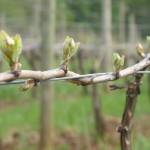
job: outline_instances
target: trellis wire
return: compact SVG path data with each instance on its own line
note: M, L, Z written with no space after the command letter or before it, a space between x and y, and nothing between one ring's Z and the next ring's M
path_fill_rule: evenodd
M104 73L97 73L89 74L79 75L67 77L53 78L49 78L45 80L41 80L44 81L61 81L70 80L82 78L89 77L93 77L100 76L104 75L113 74L113 72L106 72ZM26 82L28 80L14 80L16 81L6 82L0 82L0 85L4 85L15 84L21 84ZM150 71L138 71L135 73L150 74Z

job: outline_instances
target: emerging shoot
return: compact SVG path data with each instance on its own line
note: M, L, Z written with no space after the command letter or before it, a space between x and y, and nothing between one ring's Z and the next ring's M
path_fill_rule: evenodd
M64 42L63 47L61 58L62 60L61 65L62 69L67 70L67 68L70 58L74 55L78 48L80 43L79 42L77 43L74 42L73 38L72 38L68 36L67 36Z
M11 37L8 35L7 34L5 31L0 31L0 48L2 52L3 56L3 57L9 65L11 68L12 72L14 72L20 70L21 66L18 61L21 53L22 51L22 41L20 35L16 35L12 37Z
M136 48L138 55L142 57L143 59L145 56L144 50L141 44L139 42L136 46Z
M113 56L113 67L115 72L118 73L124 65L125 56L123 54L122 58L118 53L114 53Z

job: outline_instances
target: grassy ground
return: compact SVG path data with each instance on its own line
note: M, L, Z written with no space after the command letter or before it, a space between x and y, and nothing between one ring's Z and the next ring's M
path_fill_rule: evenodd
M84 95L82 87L73 85L69 83L59 82L55 82L55 88L57 93L54 101L53 102L53 122L56 135L60 145L57 149L62 150L67 150L71 149L68 143L75 141L78 141L73 145L76 145L75 149L82 149L80 145L85 145L85 149L90 149L94 150L95 145L100 148L96 149L119 149L119 138L117 135L117 139L114 144L113 142L108 144L110 136L116 134L115 128L118 124L118 118L121 122L121 116L123 112L125 100L125 93L126 89L115 91L109 93L105 93L103 89L101 84L99 84L99 92L101 100L102 110L104 117L107 121L109 116L113 116L117 120L112 130L108 132L104 142L99 141L95 144L92 144L95 142L88 142L91 141L95 141L96 135L95 125L92 105L91 96L91 90L89 85L89 90L88 94ZM40 100L31 98L31 91L23 93L18 91L18 86L14 85L9 86L1 86L0 89L0 138L4 139L12 133L12 132L17 130L21 135L20 141L23 150L28 149L28 150L37 148L35 146L31 146L27 147L27 139L31 136L30 133L38 133L39 131ZM149 138L148 138L150 131L147 127L150 125L150 122L148 118L142 120L142 116L147 116L150 112L150 103L147 92L147 88L146 77L142 80L145 82L141 86L141 91L136 108L135 115L135 130L133 136L134 141L133 146L136 150L140 149L146 150L150 149ZM141 127L144 123L145 125L143 132L138 130L143 128ZM69 141L72 137L73 141ZM114 148L111 148L113 144ZM37 138L38 135L34 136ZM117 83L119 81L114 81ZM66 140L64 143L64 138Z

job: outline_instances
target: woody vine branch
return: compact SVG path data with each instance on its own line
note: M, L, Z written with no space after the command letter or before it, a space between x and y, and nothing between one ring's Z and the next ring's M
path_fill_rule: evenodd
M3 54L4 59L9 63L10 69L9 71L0 73L0 82L9 82L20 79L27 79L25 86L21 87L23 91L27 90L27 89L32 87L38 85L37 83L50 79L64 77L78 76L80 75L76 73L69 70L68 69L68 64L71 58L77 50L80 42L76 43L75 43L73 39L69 37L67 37L63 45L62 56L61 54L62 60L62 61L59 67L55 69L44 71L22 70L19 61L19 57L21 53L22 47L21 39L19 35L17 35L11 38L4 31L0 31L0 48ZM66 81L79 85L83 85L83 86L92 84L96 83L100 83L104 82L111 81L130 75L132 75L144 68L150 65L150 53L146 54L145 55L144 50L141 44L137 44L136 48L137 52L142 58L142 60L136 64L125 69L121 70L124 64L125 57L123 56L121 57L118 53L114 53L113 56L113 64L114 72L110 72L100 76L93 75L92 77L77 78L68 80ZM147 37L148 43L150 43L150 37Z

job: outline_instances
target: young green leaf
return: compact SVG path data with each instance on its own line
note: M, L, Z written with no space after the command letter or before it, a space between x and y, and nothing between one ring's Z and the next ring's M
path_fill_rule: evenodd
M23 92L24 92L30 89L34 86L34 80L30 79L28 79L24 84L20 85L19 90Z
M8 49L7 41L8 37L6 33L7 32L1 31L0 32L0 48L2 52L2 53L6 53L7 49ZM8 39L8 41L9 41L9 40Z
M17 63L18 65L18 60L22 50L22 41L20 35L17 35L13 37L9 37L5 31L0 31L0 48L2 52L4 58L11 68L16 68Z
M145 55L144 50L141 44L139 42L136 46L137 54L138 52L139 56L144 57L145 57Z
M72 48L70 54L71 56L69 57L72 57L74 55L78 48L80 44L80 42L76 42L78 43L75 43L74 47Z
M115 71L115 72L119 72L124 65L125 56L123 54L122 58L118 53L114 53L113 56L113 67Z
M15 44L13 46L13 52L12 59L14 62L18 62L19 57L22 51L22 41L20 35L17 35L11 38L14 40Z
M74 54L77 50L79 46L79 43L75 43L73 39L74 38L72 38L68 36L67 36L65 40L63 45L62 56L62 61L69 60Z

